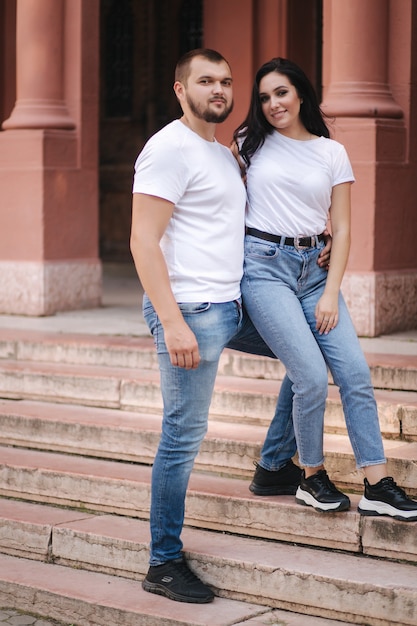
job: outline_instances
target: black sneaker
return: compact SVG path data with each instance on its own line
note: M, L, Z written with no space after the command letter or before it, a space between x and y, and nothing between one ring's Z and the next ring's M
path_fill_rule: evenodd
M267 496L272 495L294 495L300 483L301 475L301 469L290 460L282 468L276 471L268 471L256 463L256 470L252 481L249 487L250 491L257 495Z
M180 557L158 566L150 566L147 574L142 583L143 590L163 596L175 601L193 603L208 603L213 601L214 595L210 588L205 585L189 568L184 558Z
M330 480L327 474L326 470L320 470L315 474L310 477L306 478L304 470L302 471L301 482L296 493L296 501L300 504L311 506L317 511L322 512L329 512L344 511L350 509L350 499L340 491L336 487Z
M366 478L364 480L365 489L364 494L359 503L358 508L359 513L366 516L388 515L398 520L407 521L417 521L417 501L413 500L407 496L404 490L397 485L392 477L385 477L374 485L370 485Z

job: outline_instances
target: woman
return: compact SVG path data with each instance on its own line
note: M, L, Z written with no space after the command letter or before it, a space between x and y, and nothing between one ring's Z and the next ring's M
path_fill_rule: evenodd
M313 87L302 70L288 59L276 58L263 65L256 74L248 116L234 134L235 146L246 167L248 202L246 226L244 276L242 282L242 295L249 314L262 337L285 366L294 386L293 417L300 462L304 468L296 497L297 502L324 512L344 511L350 507L350 500L330 480L324 467L323 445L324 413L328 387L327 366L340 390L348 432L358 467L363 468L365 490L358 509L364 515L388 515L408 521L417 521L417 502L410 499L387 473L386 465L375 400L368 367L340 290L350 248L350 188L355 179L344 146L331 139ZM283 438L282 426L273 420L267 434L258 469L265 473L274 471ZM330 216L333 240L330 266L327 271L316 263L323 246L322 235Z

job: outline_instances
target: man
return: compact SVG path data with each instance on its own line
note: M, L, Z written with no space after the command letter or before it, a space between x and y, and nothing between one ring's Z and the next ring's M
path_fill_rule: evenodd
M151 530L150 568L142 584L145 590L179 601L198 603L212 602L214 594L188 567L182 554L181 530L183 526L186 491L194 461L207 429L208 413L220 356L225 346L263 355L274 356L258 335L242 309L240 290L243 262L244 220L246 195L237 163L230 151L214 139L216 124L225 120L233 108L232 77L228 62L213 50L201 49L189 52L180 59L176 68L174 90L183 112L182 118L169 124L150 139L137 159L133 191L131 249L137 271L145 292L143 310L157 348L164 408L161 438L152 471L150 524ZM277 409L281 419L282 444L277 455L277 470L271 471L257 467L251 490L261 495L295 493L300 477L300 469L290 461L296 450L291 416L292 400L291 383L286 379L283 384Z

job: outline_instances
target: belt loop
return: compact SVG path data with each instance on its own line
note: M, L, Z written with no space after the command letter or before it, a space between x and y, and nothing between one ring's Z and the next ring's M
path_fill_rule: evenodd
M315 243L315 247L317 247L318 249L319 245L319 240L318 235L314 235Z
M280 240L280 244L279 245L280 249L282 249L284 247L286 238L285 236L281 236Z

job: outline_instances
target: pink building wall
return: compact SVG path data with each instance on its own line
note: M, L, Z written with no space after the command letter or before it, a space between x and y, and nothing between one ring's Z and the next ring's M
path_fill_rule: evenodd
M100 305L101 292L101 265L98 253L98 158L99 74L99 0L0 0L3 61L0 77L6 87L0 101L2 128L0 139L0 313L48 315L60 310ZM357 179L353 191L351 256L343 287L358 333L369 336L417 327L417 206L413 184L417 177L417 122L412 114L416 109L417 81L417 3L410 0L323 0L323 110L335 117L334 136L348 148ZM236 105L230 120L219 127L218 139L228 144L233 130L246 115L255 68L273 56L285 56L290 49L290 21L296 19L289 0L211 0L204 3L204 45L221 50L233 67Z
M352 222L352 246L348 268L343 285L343 291L352 312L359 333L374 336L385 332L417 327L417 256L413 242L417 234L417 206L411 189L417 174L415 123L411 111L415 108L416 66L416 33L417 6L410 0L356 0L346 3L324 0L324 111L336 116L335 137L345 144L352 159L357 181L353 187Z

